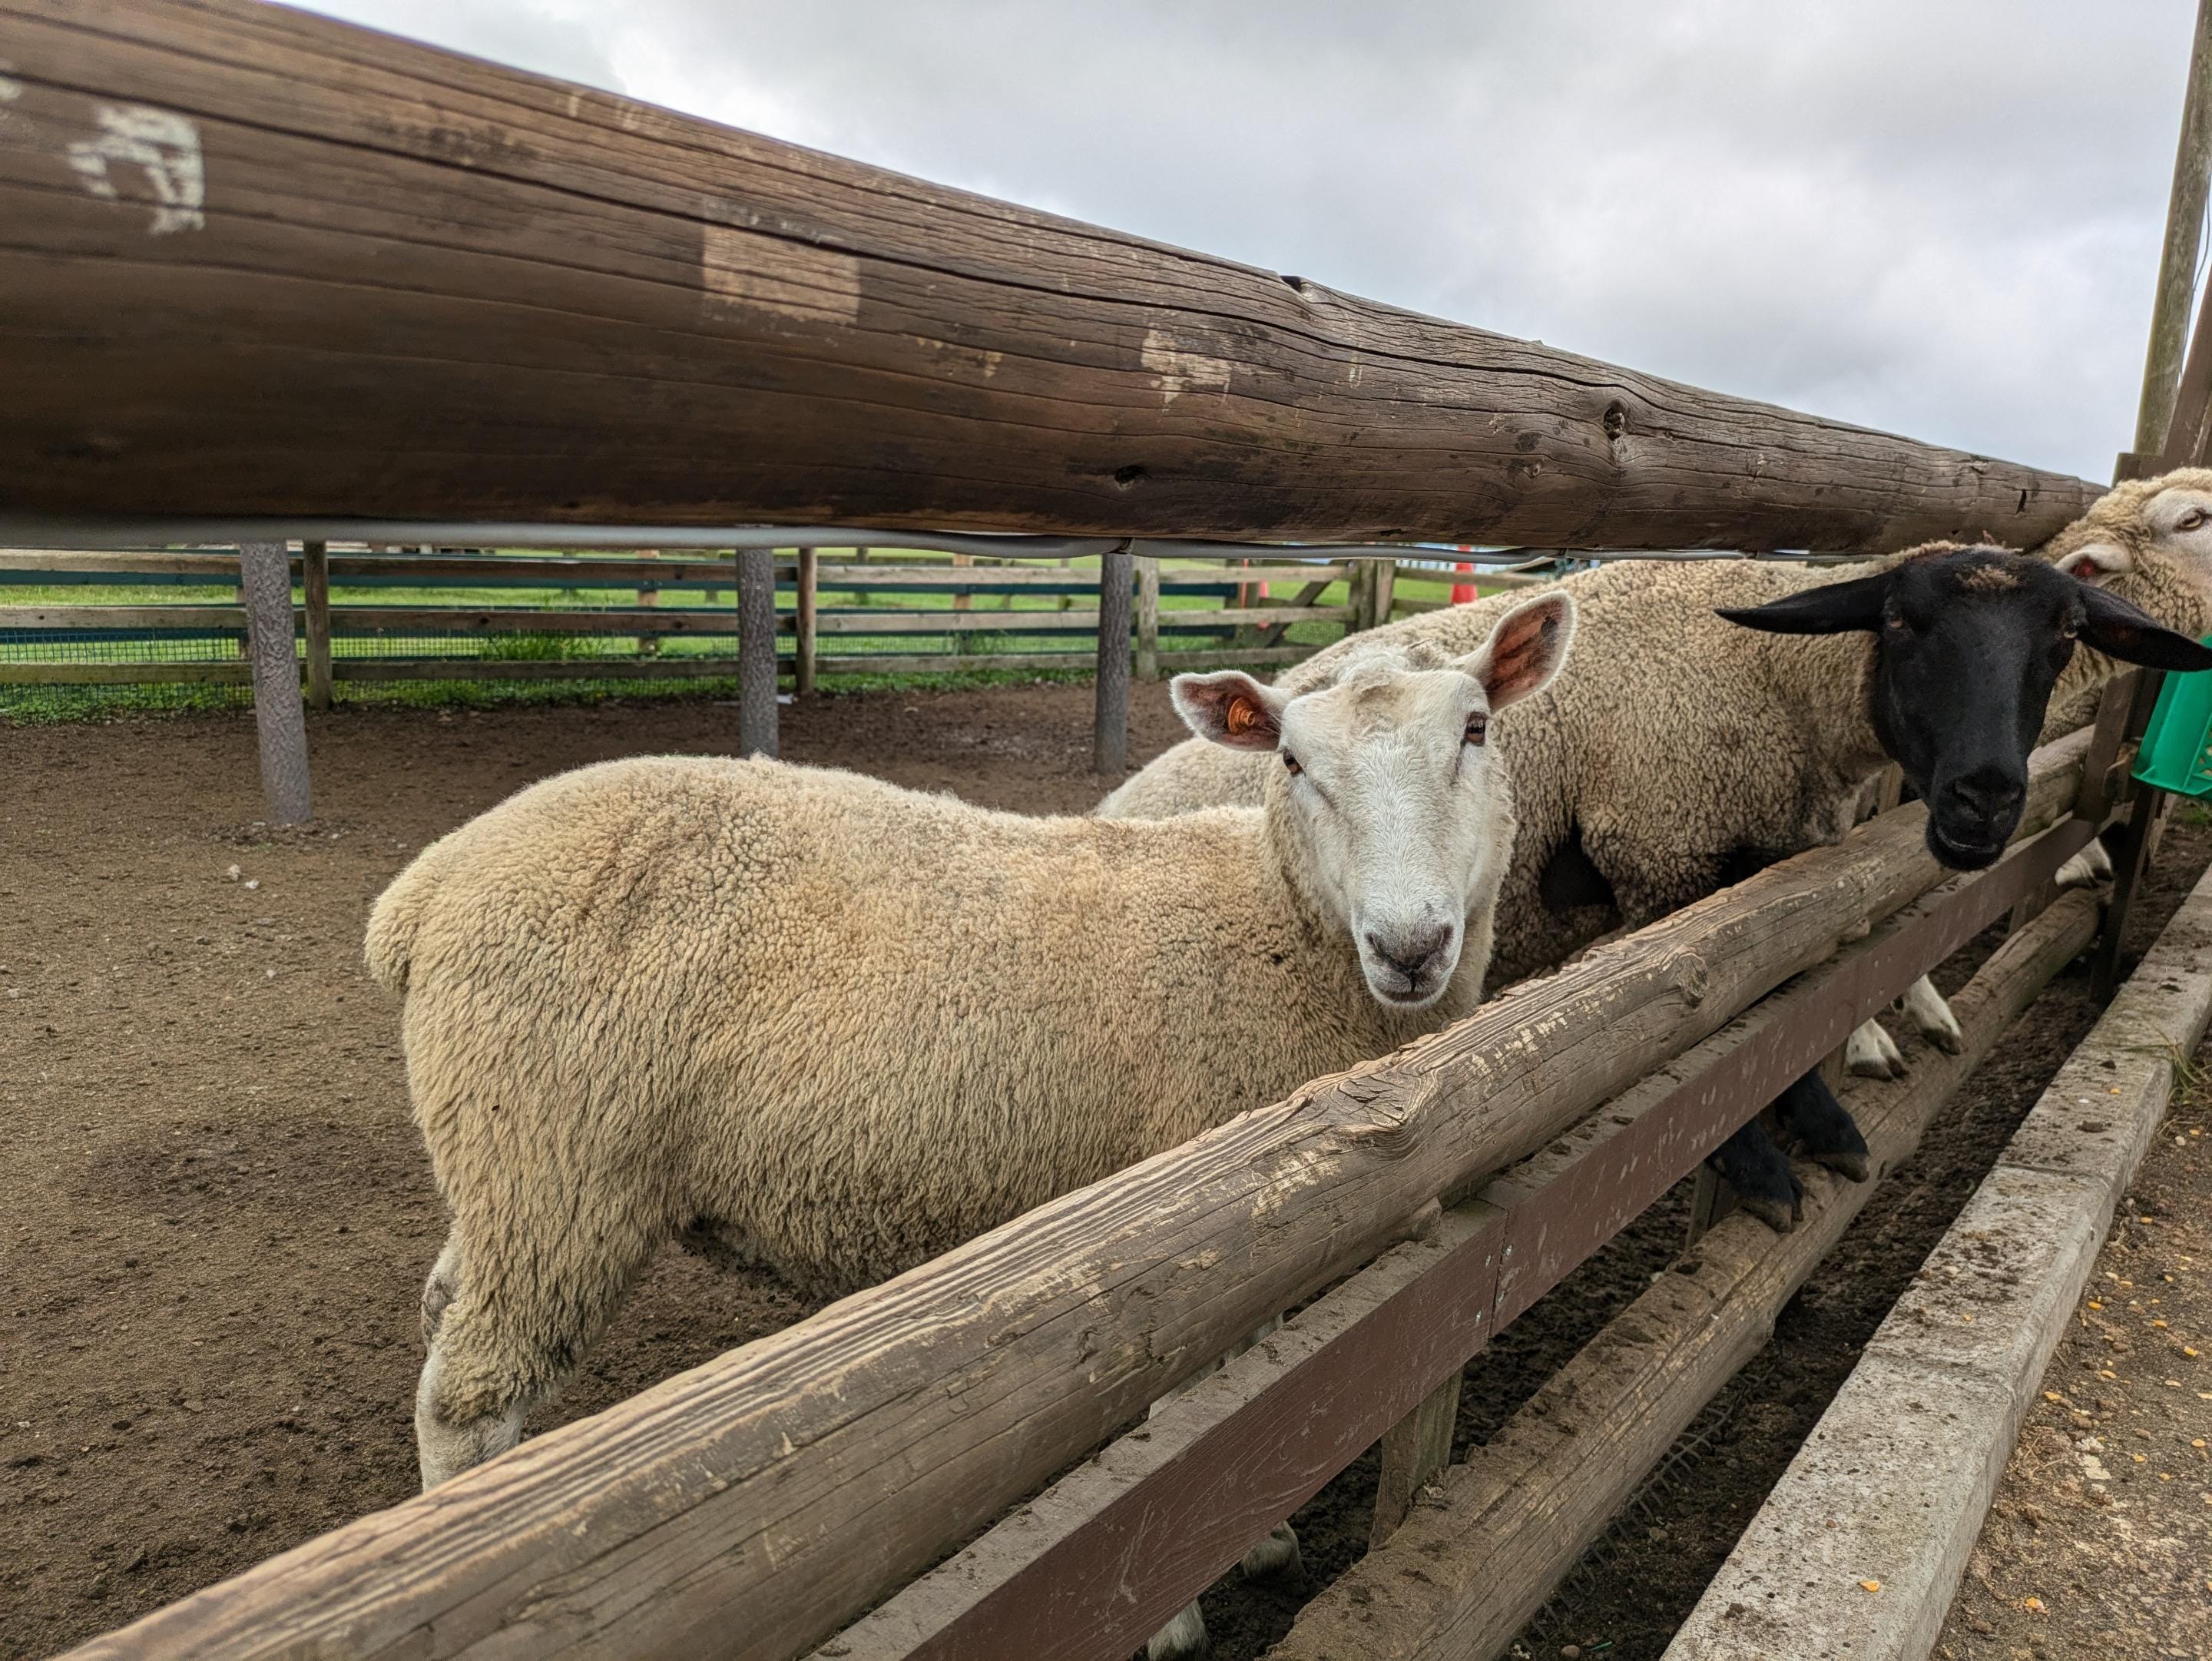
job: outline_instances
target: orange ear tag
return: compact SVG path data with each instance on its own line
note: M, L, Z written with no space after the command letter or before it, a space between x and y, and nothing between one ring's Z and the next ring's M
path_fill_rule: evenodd
M1226 713L1224 723L1228 733L1232 736L1239 736L1261 725L1261 716L1255 703L1249 698L1238 696L1231 702Z

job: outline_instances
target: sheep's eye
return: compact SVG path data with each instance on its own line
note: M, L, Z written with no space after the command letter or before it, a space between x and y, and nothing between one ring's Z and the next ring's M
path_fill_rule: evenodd
M2182 532L2192 532L2203 526L2212 516L2203 508L2191 508L2180 517L2176 525L2177 531Z
M2081 625L2081 618L2069 616L2062 620L2059 633L2062 640L2071 642L2078 637Z
M1282 754L1283 763L1289 773L1294 776L1299 776L1303 770L1302 766L1293 755L1285 751Z
M1480 746L1486 743L1487 717L1486 714L1478 712L1468 717L1464 734L1464 741L1468 745Z

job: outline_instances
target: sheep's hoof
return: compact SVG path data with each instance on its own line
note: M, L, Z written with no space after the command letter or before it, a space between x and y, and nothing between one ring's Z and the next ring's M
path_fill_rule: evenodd
M1855 1182L1865 1182L1871 1171L1870 1152L1857 1126L1818 1071L1802 1075L1776 1102L1778 1118L1807 1157Z
M1802 1200L1802 1186L1772 1141L1755 1120L1742 1126L1707 1161L1735 1194L1741 1208L1780 1233L1790 1232L1796 1222Z
M1193 1600L1149 1640L1146 1649L1146 1661L1186 1661L1211 1655L1211 1645L1199 1604Z
M1846 1068L1851 1075L1883 1079L1903 1078L1908 1069L1894 1041L1879 1024L1869 1020L1853 1031L1846 1048Z
M1873 1173L1869 1153L1863 1148L1855 1151L1839 1148L1824 1152L1808 1152L1810 1157L1821 1165L1856 1183L1866 1182Z
M1287 1578L1302 1573L1302 1556L1296 1532L1288 1522L1278 1525L1268 1536L1253 1544L1241 1561L1240 1568L1246 1578Z
M1747 1196L1740 1193L1737 1197L1740 1208L1767 1226L1778 1235L1793 1232L1799 1216L1799 1209L1796 1204L1783 1205L1768 1196L1754 1195Z

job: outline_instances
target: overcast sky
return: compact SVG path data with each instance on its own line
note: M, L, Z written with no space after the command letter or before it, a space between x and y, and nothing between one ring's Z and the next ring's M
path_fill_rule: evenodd
M842 154L1705 386L2102 479L2132 431L2193 16L2191 0L1668 0L1647 4L1402 0L325 0L317 9Z

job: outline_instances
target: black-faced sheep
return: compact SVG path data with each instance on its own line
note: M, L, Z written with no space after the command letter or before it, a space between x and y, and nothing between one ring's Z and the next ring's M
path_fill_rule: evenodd
M1942 548L1838 570L1747 562L1617 562L1564 580L1582 618L1574 662L1543 697L1544 719L1506 738L1522 826L1500 900L1493 979L1499 984L1556 964L1606 931L1640 927L1771 861L1838 838L1853 824L1868 781L1893 752L1938 795L1933 817L1938 856L1960 865L1985 855L1991 826L1973 764L1939 778L1939 733L1960 724L1948 697L1915 697L1895 675L1881 684L1883 653L1905 637L1885 626L1884 597L1909 600L1913 617L1954 607L1964 629L1943 636L1960 687L1973 682L1973 618L1985 619L2027 678L1974 686L1975 697L2008 698L2022 761L2053 689L2070 697L2113 672L2106 653L2073 652L2059 630L2071 625L2124 654L2136 626L2088 616L2100 593L2004 551ZM1164 815L1251 797L1258 776L1247 763L1182 744L1109 794L1098 812L1114 818ZM1493 599L1423 615L1326 649L1281 677L1288 691L1326 684L1342 654L1378 637L1446 654L1486 628L1507 601ZM1795 1217L1796 1182L1771 1152L1747 1164L1740 1146L1735 1176L1763 1168L1765 1185L1741 1194L1753 1210L1783 1228ZM2202 590L2142 581L2143 558L2106 575L2110 595L2145 598L2192 627ZM1810 1152L1848 1172L1863 1172L1863 1145L1838 1114L1832 1141L1808 1135ZM1932 987L1915 999L1915 1014L1939 1041L1956 1032ZM2212 662L2192 642L2166 632L2154 649L2173 664ZM1721 618L1787 628L1793 606L1815 634L1779 642ZM2046 654L2031 663L2030 633Z

